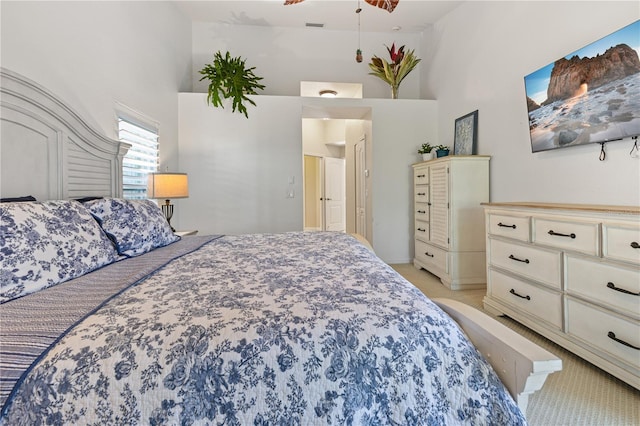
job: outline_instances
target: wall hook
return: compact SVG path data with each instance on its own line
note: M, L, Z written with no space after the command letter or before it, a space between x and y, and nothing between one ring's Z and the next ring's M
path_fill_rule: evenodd
M640 149L638 146L638 136L635 136L631 138L635 141L634 142L633 146L629 154L632 158L640 158Z

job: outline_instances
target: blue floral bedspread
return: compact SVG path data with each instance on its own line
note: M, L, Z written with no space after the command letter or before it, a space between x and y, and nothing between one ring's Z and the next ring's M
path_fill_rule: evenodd
M10 400L3 424L138 424L317 425L353 424L357 425L526 424L524 417L493 371L449 317L419 291L349 235L332 233L290 233L224 236L158 270L155 274L118 296L66 334L29 373Z

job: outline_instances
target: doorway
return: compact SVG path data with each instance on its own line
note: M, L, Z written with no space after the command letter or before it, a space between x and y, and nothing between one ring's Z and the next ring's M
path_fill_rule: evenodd
M312 155L304 155L304 229L310 231L327 231L346 232L346 163L344 158L325 157Z
M339 158L344 160L345 180L344 189L345 211L345 232L362 234L371 244L373 240L371 176L372 166L372 120L371 116L372 108L368 106L336 106L329 99L320 101L308 101L309 105L303 105L302 134L303 156L326 158ZM326 213L324 207L318 207L306 198L306 194L313 194L319 190L307 186L303 181L303 204L305 211L303 221L305 229L323 229L324 224L311 225L309 211L319 211L318 218ZM356 161L356 145L359 145L358 158ZM303 169L303 180L307 172ZM361 209L356 212L356 204ZM360 189L356 192L356 185ZM358 172L355 168L358 163Z

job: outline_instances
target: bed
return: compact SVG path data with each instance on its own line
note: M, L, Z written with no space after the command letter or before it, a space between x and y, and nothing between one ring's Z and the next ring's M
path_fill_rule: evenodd
M548 374L561 368L560 360L478 311L448 299L430 300L382 261L364 243L345 233L319 232L176 237L153 202L120 199L120 162L128 146L95 133L70 107L38 84L3 68L2 73L2 197L32 195L40 201L16 201L0 204L0 346L0 372L1 424L524 424L528 396L540 388ZM46 163L46 171L38 176L26 173L27 184L7 184L4 165L26 161ZM45 151L22 148L21 141L48 146ZM90 195L82 202L72 199Z

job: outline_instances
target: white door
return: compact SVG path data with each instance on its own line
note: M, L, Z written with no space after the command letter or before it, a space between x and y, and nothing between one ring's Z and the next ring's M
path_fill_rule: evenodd
M364 136L355 146L355 201L356 227L356 233L362 236L366 239L366 184L365 139Z
M344 232L346 228L345 205L345 187L346 183L345 174L345 159L325 157L325 189L324 194L325 216L325 230L330 231L337 231Z

